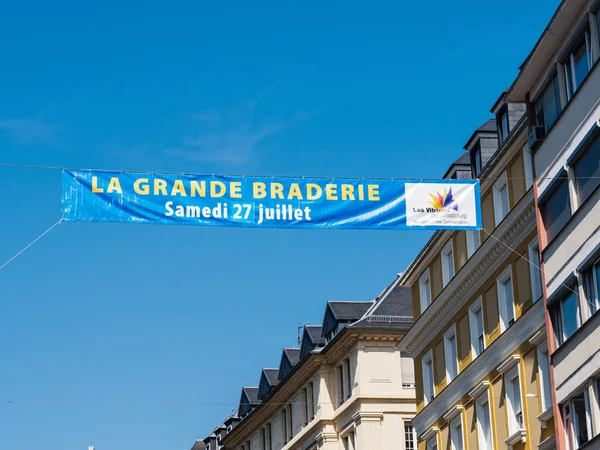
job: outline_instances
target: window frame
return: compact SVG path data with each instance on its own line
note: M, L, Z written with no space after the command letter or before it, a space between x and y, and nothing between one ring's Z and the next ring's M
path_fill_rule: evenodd
M521 384L520 368L518 363L504 374L505 392L505 397L507 404L508 426L509 432L509 436L513 435L513 434L524 430L524 411L523 390ZM521 424L519 422L515 408L515 401L516 397L513 384L516 379L518 383L520 411L521 417Z
M446 381L448 385L457 377L460 372L458 358L458 348L456 326L454 323L444 334L444 355L445 363ZM454 343L454 351L455 359L453 362L451 359L452 354L450 350L451 350L451 342L452 338ZM455 374L450 373L451 364L453 365L453 370L455 367Z
M464 429L462 419L462 415L460 412L456 417L451 420L449 424L450 430L450 438L451 450L464 450L464 441L465 443L464 434ZM460 437L460 448L457 447L455 441L455 437ZM456 430L460 427L460 434L456 435Z
M507 330L516 320L515 296L514 279L512 271L512 263L499 275L496 281L497 293L499 308L500 329L501 333ZM510 285L512 301L512 311L513 323L510 323L509 313L506 293L503 288L503 286L507 286L510 279Z
M445 288L455 275L455 270L454 249L453 240L451 237L448 242L444 246L441 251L442 284Z
M422 315L429 306L430 306L433 301L430 270L428 267L419 279L419 295L420 301L421 313ZM425 303L427 300L424 295L423 285L428 287L428 302L425 306Z
M435 397L435 381L432 350L429 350L423 357L421 361L421 368L422 372L423 386L424 406L428 405ZM426 366L430 364L431 370L427 370ZM427 392L429 390L432 392ZM431 394L428 396L427 394Z
M542 222L544 232L546 236L546 246L548 246L562 231L567 225L573 215L574 211L572 206L573 202L569 176L567 170L561 170L555 177L547 191L544 192L538 201ZM554 197L554 195L562 188L566 188L566 192L568 197L567 205L569 209L569 216L564 225L557 230L551 236L550 231L552 227L556 222L560 215L556 215L553 219L551 224L548 224L547 210L546 209L547 205Z
M489 388L486 388L486 391L477 397L475 401L475 405L476 411L475 411L477 426L478 450L494 450L494 442L492 430L491 411L491 405L489 395ZM487 414L487 425L490 430L483 430L482 423L480 415L480 411L484 409L485 408L484 412ZM491 438L490 442L488 442L488 433ZM482 446L482 440L485 441L485 446Z
M541 268L541 257L539 247L539 240L537 236L528 244L529 269L530 275L530 280L532 299L532 303L535 303L543 297L543 284ZM531 263L536 261L537 267L536 267Z
M560 83L558 72L554 70L547 80L537 97L532 103L533 109L535 113L535 124L544 128L546 135L552 129L558 118L564 106L562 101ZM550 125L546 126L546 115L547 111L544 107L544 97L551 87L554 90L555 102L557 106L556 116ZM542 123L540 123L540 113L542 113Z
M530 149L529 149L528 145L525 145L522 150L523 154L524 167L525 181L527 192L533 185L534 179L533 170L533 166L532 162L533 160L533 156Z
M481 151L481 146L478 141L471 150L472 158L472 165L474 174L474 178L479 178L483 170L483 161Z
M352 396L353 390L353 383L351 371L351 362L350 357L346 357L344 361L345 366L346 378L347 391L346 395L346 399L348 399Z
M510 196L509 185L506 171L504 171L497 181L496 180L493 186L493 194L494 216L495 226L497 227L504 219L509 214L511 209L510 204ZM502 192L505 187L506 195L506 204L505 206L504 204ZM506 211L503 210L506 205L506 207Z
M569 399L565 404L561 405L565 422L565 430L567 434L567 441L569 444L573 443L572 450L576 450L594 438L593 418L592 415L590 399L588 388L588 383L583 390L572 396ZM588 439L585 443L581 444L579 440L578 430L579 428L579 418L576 412L575 403L575 397L579 397L582 393L584 398L585 422L585 426ZM569 409L569 413L565 412L567 406Z
M541 413L552 407L552 393L550 379L550 369L548 345L547 342L542 342L537 347L538 369L539 379L540 379L539 386L541 406ZM542 360L546 362L542 365Z
M483 304L481 295L469 308L469 329L470 333L471 355L472 360L478 357L486 349L486 345L485 326ZM477 322L476 317L477 311L479 311L481 315L481 320L483 340L483 349L479 351L479 336L476 332L475 327L472 325Z
M472 257L481 245L481 235L480 230L466 230L467 255L468 259Z
M566 283L568 288L564 290L560 297L549 306L553 325L556 346L557 348L563 345L569 338L575 334L578 329L582 326L583 320L582 322L581 309L579 299L578 284L574 282ZM575 331L568 336L566 334L566 326L564 308L564 303L571 295L574 298L576 326ZM556 323L556 319L558 319L558 324ZM557 331L557 324L559 328ZM558 312L558 318L556 316Z
M415 446L416 441L415 436L415 432L411 421L404 421L404 450L418 450Z
M584 25L582 30L578 32L570 48L566 57L562 59L564 85L566 89L566 96L567 102L570 102L581 86L591 71L594 64L592 52L592 44L591 29L589 25L589 20L586 14L586 20L588 23ZM574 57L575 49L578 48L581 43L585 46L585 56L588 68L586 74L583 78L577 85Z

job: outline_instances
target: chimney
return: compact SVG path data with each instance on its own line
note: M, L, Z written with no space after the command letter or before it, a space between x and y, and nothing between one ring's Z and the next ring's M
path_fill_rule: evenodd
M93 446L88 446L88 450L95 450L95 447Z

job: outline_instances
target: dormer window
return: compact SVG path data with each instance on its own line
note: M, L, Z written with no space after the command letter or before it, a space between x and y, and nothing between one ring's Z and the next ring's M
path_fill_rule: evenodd
M506 140L510 132L509 121L508 108L504 107L498 116L497 123L498 124L499 142L500 144Z

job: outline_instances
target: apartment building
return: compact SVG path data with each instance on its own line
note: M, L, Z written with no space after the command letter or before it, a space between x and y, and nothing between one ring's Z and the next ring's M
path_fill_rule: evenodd
M327 302L322 326L304 326L300 349L284 348L277 370L265 369L261 371L259 386L254 391L254 401L243 393L238 413L242 420L220 442L221 448L232 450L309 450L317 449L338 450L381 450L390 449L415 450L411 421L416 411L413 361L401 352L397 345L412 323L411 299L410 290L400 286L396 280L373 302Z
M599 311L600 269L600 129L600 71L597 66L600 56L600 2L587 0L564 0L523 65L509 93L509 100L516 102L526 102L528 112L529 146L533 154L533 162L541 260L544 271L544 286L550 374L553 394L553 411L558 449L600 448L600 317Z
M527 262L539 255L533 188L532 156L528 146L528 126L525 103L509 101L509 93L505 91L491 108L495 117L477 128L465 146L469 156L471 176L481 179L482 217L483 229L479 231L437 231L402 276L399 283L411 289L415 323L399 344L415 360L417 412L413 422L420 450L450 449L454 450L545 449L554 447L554 428L552 416L541 272ZM453 166L466 161L462 156ZM454 172L451 167L445 178Z

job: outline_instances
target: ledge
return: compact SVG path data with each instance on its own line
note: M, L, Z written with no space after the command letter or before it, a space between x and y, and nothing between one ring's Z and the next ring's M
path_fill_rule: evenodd
M533 345L537 346L547 341L546 329L545 325L543 328L532 337L529 339L529 343Z
M456 405L447 412L444 414L443 419L447 421L449 421L462 412L464 406L460 405Z
M556 437L554 434L538 444L538 449L541 450L546 450L555 449L556 447Z
M490 381L483 381L476 387L468 393L469 398L473 398L477 397L488 389L490 385Z
M438 429L439 431L438 427L435 426L430 428L427 431L420 436L421 440L428 440L433 437L437 435Z
M546 422L552 418L553 418L553 410L551 406L537 416L537 419L541 422L542 426L542 428L546 428Z
M525 443L526 441L526 430L522 429L518 430L506 439L505 438L504 443L508 445L509 449L512 449L513 446L518 443Z
M498 366L496 370L500 373L505 373L508 371L520 361L520 355L516 354L515 354L511 356L501 364Z

